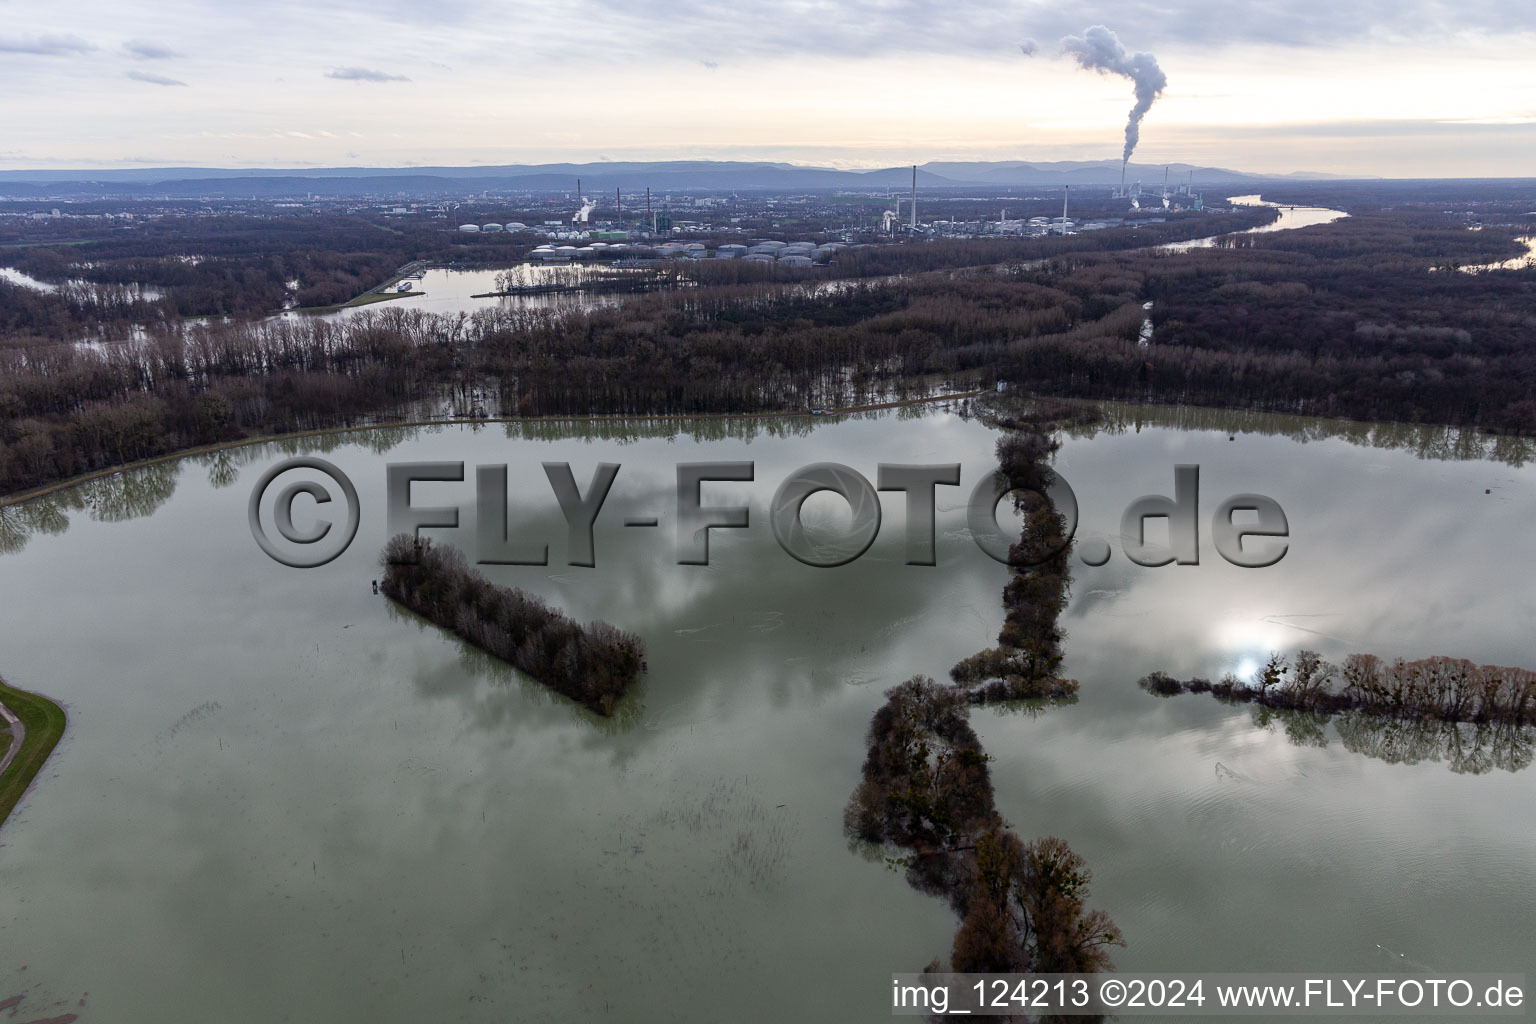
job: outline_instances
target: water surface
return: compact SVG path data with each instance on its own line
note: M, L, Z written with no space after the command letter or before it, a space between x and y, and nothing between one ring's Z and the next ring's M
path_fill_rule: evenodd
M858 779L864 732L885 688L916 672L937 676L996 636L1005 571L969 542L960 493L992 468L993 433L975 421L933 410L842 419L454 426L362 432L226 452L123 474L0 517L0 672L67 704L71 730L0 840L0 996L26 989L31 1010L63 1000L85 1020L710 1019L697 1000L727 1000L734 1020L884 1019L887 976L947 953L956 923L946 908L841 836L841 808ZM1022 836L1062 835L1095 871L1093 904L1111 912L1131 943L1116 959L1127 970L1524 970L1533 960L1528 898L1536 882L1536 775L1515 762L1461 772L1421 751L1416 764L1387 763L1369 735L1270 721L1204 697L1150 698L1132 684L1150 668L1216 677L1281 648L1536 665L1528 628L1536 609L1526 533L1536 474L1523 455L1414 431L1286 418L1115 408L1106 427L1069 437L1058 459L1082 506L1082 535L1109 538L1117 550L1104 568L1075 566L1065 669L1083 684L1075 706L977 712L1001 808ZM583 618L604 617L646 638L650 673L616 719L600 719L374 596L386 461L508 462L514 530L549 544L552 565L487 569ZM878 462L962 462L964 489L939 489L938 567L903 566L903 496L885 494L882 533L864 559L840 569L809 569L780 551L765 522L769 496L795 467L839 460L874 478ZM245 523L248 491L265 467L296 450L320 452L357 482L364 520L351 550L320 570L289 570L259 553ZM1119 512L1141 493L1171 493L1175 462L1201 465L1202 565L1141 569L1119 551ZM709 568L675 565L675 463L743 459L757 463L754 483L705 484L705 504L750 504L752 528L714 531ZM1291 551L1272 569L1241 570L1219 560L1205 532L1216 503L1239 490L1272 495L1291 519ZM623 465L596 531L597 569L567 566L564 526L539 464L567 460L583 488L599 460ZM418 484L416 504L460 505L462 541L474 537L472 484ZM806 504L814 522L836 524L837 500L822 494ZM623 528L624 516L658 515L660 528Z
M1265 201L1258 195L1232 196L1227 200L1233 206L1265 206L1275 208L1279 214L1273 222L1231 233L1238 235L1264 233L1308 227L1334 222L1349 216L1345 211L1326 208L1289 205ZM1196 248L1211 248L1220 234L1172 243L1158 247L1171 251L1185 251Z

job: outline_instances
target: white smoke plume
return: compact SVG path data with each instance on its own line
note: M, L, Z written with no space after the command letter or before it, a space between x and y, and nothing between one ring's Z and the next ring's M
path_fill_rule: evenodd
M1139 140L1139 126L1146 113L1167 86L1167 79L1153 55L1143 52L1129 53L1112 30L1100 24L1087 28L1082 36L1069 36L1060 41L1063 52L1074 57L1082 68L1127 77L1133 82L1136 102L1130 112L1125 130L1124 161L1128 161Z

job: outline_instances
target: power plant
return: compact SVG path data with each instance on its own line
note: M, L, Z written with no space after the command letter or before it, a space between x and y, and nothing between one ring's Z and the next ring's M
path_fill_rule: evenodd
M881 174L884 200L865 213L862 228L857 221L837 224L826 215L841 216L848 206L840 202L818 212L823 243L864 244L994 236L1061 236L1157 221L1182 211L1198 212L1206 209L1193 184L1193 169L1186 167L1186 182L1174 185L1171 164L1165 164L1162 189L1144 189L1142 179L1131 179L1129 161L1122 157L1119 181L1106 189L1112 202L1106 205L1099 187L1073 177L1080 190L1077 215L1074 221L1069 185L1063 184L1061 213L1035 208L1020 216L1007 191L995 197L1008 204L990 213L968 213L966 204L988 201L982 196L948 193L944 178L937 179L925 204L928 221L918 220L918 164L909 165L907 176L892 167ZM551 191L546 202L558 219L457 224L460 234L481 236L523 232L541 233L548 239L578 242L580 259L618 244L653 238L729 236L773 238L779 216L802 217L798 211L813 198L799 195L758 200L733 194L722 197L717 189L690 190L680 197L667 188L658 201L645 186L645 207L625 223L623 186L604 179L597 189L613 188L614 207L601 210L599 198L587 192L583 178L574 178L575 193ZM808 252L793 250L771 256L783 266L796 265ZM538 251L537 259L571 258L564 246ZM809 256L815 263L828 252L818 245ZM721 217L722 207L751 214ZM1113 166L1095 167L1104 182ZM752 250L743 257L760 259L768 253ZM1038 192L1022 201L1051 200ZM490 197L488 192L475 201L483 204ZM621 258L647 258L630 252ZM734 241L722 251L731 256ZM715 237L710 248L726 242Z
M596 202L590 198L583 198L580 179L577 178L577 196L579 208L571 217L571 224L585 224L589 223L590 214L596 206Z

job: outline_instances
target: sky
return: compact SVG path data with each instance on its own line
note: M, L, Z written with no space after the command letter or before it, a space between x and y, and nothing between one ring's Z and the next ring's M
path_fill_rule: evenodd
M1536 176L1536 3L1414 0L1160 0L1156 3L863 0L833 3L816 0L575 0L538 4L451 0L432 5L391 0L154 0L0 0L0 168L408 166L667 159L749 159L856 168L947 160L1118 159L1134 94L1129 78L1082 69L1061 42L1102 24L1133 54L1151 53L1168 81L1141 123L1137 162L1185 162L1259 172L1309 171L1399 177Z

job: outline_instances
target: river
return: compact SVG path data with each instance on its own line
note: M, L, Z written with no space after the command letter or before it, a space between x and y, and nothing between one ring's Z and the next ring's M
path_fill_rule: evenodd
M625 274L636 275L644 272L601 267L523 263L499 270L438 267L424 269L405 295L378 303L347 307L321 314L286 312L282 317L319 316L328 319L340 319L387 306L440 314L471 313L479 309L588 309L621 303L630 293L618 290L602 290L600 283ZM495 295L502 285L503 275L511 275L516 285L523 287L569 286L571 290L530 292L523 294ZM392 287L384 291L396 295Z
M25 991L33 1015L58 1002L90 1022L333 1020L885 1020L889 975L947 954L956 924L949 910L841 834L841 808L858 780L865 730L885 688L917 672L937 676L996 636L1006 571L977 550L965 531L962 493L993 467L994 431L953 411L931 408L840 418L465 425L338 434L183 459L81 486L38 505L0 510L0 674L66 704L70 730L0 840L0 996ZM1068 437L1057 461L1083 508L1080 536L1114 542L1107 566L1075 565L1064 668L1083 685L1076 705L976 712L1001 810L1023 837L1063 836L1094 870L1093 898L1124 930L1123 970L1525 970L1534 958L1529 896L1536 884L1536 776L1515 754L1480 771L1402 736L1269 721L1205 697L1151 698L1133 682L1156 667L1181 675L1248 671L1272 649L1417 657L1442 653L1529 667L1536 584L1522 556L1536 484L1530 450L1464 433L1210 412L1112 408L1109 423ZM550 567L489 567L493 579L531 589L579 618L603 617L646 638L650 671L615 719L600 719L393 607L369 588L383 536L384 464L408 459L510 464L513 528L550 544ZM939 488L938 566L903 565L903 497L886 493L881 534L864 558L836 570L802 566L778 548L764 516L769 496L796 467L842 461L874 480L877 462L961 462L964 488ZM1290 553L1271 569L1238 569L1219 559L1204 532L1201 565L1139 568L1118 550L1119 514L1139 494L1172 492L1174 463L1199 463L1202 516L1237 491L1271 495L1291 521ZM263 556L250 536L245 501L262 470L297 451L321 455L349 474L361 494L362 529L348 552L319 570L291 570ZM751 528L712 531L709 567L675 564L675 464L703 460L754 460L755 482L705 484L704 504L750 504ZM568 460L583 489L598 460L622 464L596 532L597 569L565 566L565 527L539 465ZM417 484L416 505L461 505L460 543L474 543L473 484ZM825 493L806 503L812 523L834 524L847 514ZM623 517L655 515L660 529L625 529Z
M1258 195L1231 196L1227 201L1233 206L1265 206L1274 208L1279 212L1276 220L1264 225L1231 233L1236 235L1266 233L1307 227L1330 223L1348 217L1347 212L1328 208L1287 205L1265 201ZM1191 249L1213 247L1216 238L1225 236L1216 235L1172 243L1157 247L1169 251L1186 251Z
M1475 274L1489 271L1529 269L1536 267L1536 236L1527 236L1516 239L1517 243L1525 248L1526 252L1522 255L1490 263L1458 267L1462 272Z

